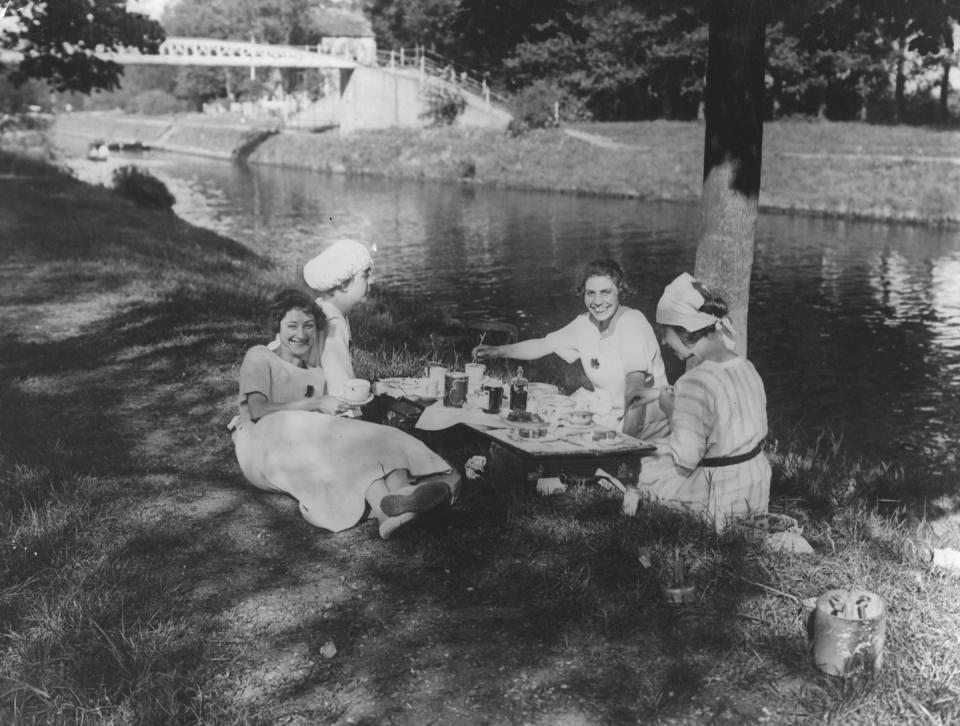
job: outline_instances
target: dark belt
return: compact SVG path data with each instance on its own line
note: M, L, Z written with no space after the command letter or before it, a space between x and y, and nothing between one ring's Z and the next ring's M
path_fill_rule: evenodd
M720 467L736 465L750 460L754 458L762 452L765 441L765 439L761 439L761 441L752 449L746 453L732 456L713 457L703 458L699 463L699 467Z

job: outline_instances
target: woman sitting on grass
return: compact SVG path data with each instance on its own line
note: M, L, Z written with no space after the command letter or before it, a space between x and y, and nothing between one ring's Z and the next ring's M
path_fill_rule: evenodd
M662 340L680 359L688 362L688 371L679 377L674 389L662 389L659 403L671 418L671 435L658 445L658 455L643 461L639 482L642 492L654 500L698 513L713 521L719 531L731 517L752 512L765 512L768 506L771 469L762 448L767 432L766 397L763 382L751 362L734 352L727 306L723 299L685 272L667 286L657 306L657 323L663 326Z
M338 416L349 408L339 398L325 394L326 379L322 368L310 365L307 360L325 321L322 311L308 295L288 288L277 295L270 309L271 323L280 345L274 351L260 344L249 349L239 370L240 410L233 431L237 460L244 475L256 488L285 492L298 500L303 517L311 524L336 532L355 526L370 511L379 521L379 535L387 539L423 512L454 503L460 490L460 478L450 465L415 438L397 429Z
M667 382L659 345L652 327L641 312L623 305L622 301L630 292L622 269L616 261L597 258L586 265L577 291L587 310L564 327L543 337L500 346L480 345L474 349L473 356L480 361L496 358L534 360L555 353L569 363L579 359L596 395L590 398L591 407L599 416L600 422L641 438L654 438L666 435L668 423L655 398L649 399L650 386L662 386Z

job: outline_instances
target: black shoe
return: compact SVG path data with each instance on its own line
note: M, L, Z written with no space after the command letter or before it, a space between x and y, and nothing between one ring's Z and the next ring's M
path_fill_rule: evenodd
M405 489L405 493L386 494L381 500L380 507L384 514L390 517L396 516L407 512L424 512L451 503L451 494L449 486L443 481L428 481Z

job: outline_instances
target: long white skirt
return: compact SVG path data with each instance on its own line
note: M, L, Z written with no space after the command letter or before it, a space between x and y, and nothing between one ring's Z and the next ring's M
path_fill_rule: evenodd
M298 500L303 517L312 525L336 532L352 527L363 518L366 507L366 493L372 482L396 470L406 470L411 480L452 473L450 465L415 438L397 429L368 422L305 411L282 411L265 416L256 423L241 421L233 433L237 460L244 475L251 484L264 490L285 492ZM458 483L451 492L454 502L460 491Z

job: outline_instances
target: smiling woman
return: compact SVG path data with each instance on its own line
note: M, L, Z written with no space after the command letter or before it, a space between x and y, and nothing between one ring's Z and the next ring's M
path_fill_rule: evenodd
M667 420L657 403L644 399L640 389L666 385L666 375L656 336L645 316L639 311L623 305L621 300L631 293L621 266L613 260L597 259L588 263L584 269L578 290L587 311L562 328L543 337L500 346L478 345L472 353L480 361L496 358L534 360L554 353L570 363L579 359L594 390L606 403L605 423L646 439L666 435Z
M317 303L302 291L290 289L277 293L270 310L276 347L258 345L248 349L239 373L240 413L232 425L237 461L246 479L257 488L289 494L298 500L303 517L315 526L337 532L358 524L368 511L380 521L379 533L385 540L416 519L417 514L456 502L461 480L455 470L418 440L400 430L336 415L350 408L339 397L328 395L324 369L312 363L315 346L323 347L321 332L325 319Z

